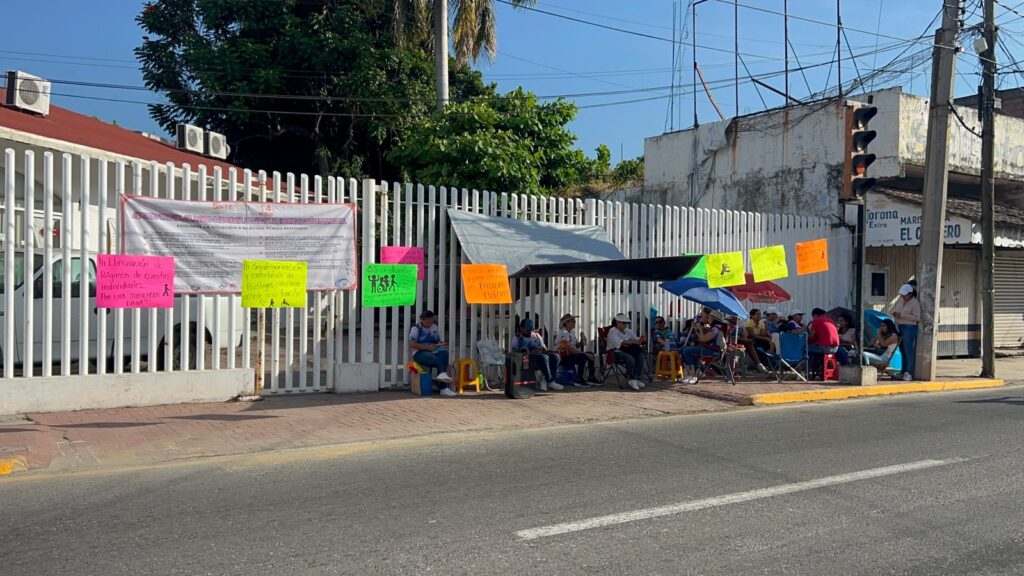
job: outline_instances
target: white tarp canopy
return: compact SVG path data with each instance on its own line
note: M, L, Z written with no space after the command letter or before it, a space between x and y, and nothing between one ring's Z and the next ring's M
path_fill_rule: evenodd
M621 251L610 242L606 232L600 227L555 224L489 216L452 209L448 209L448 215L455 233L460 241L463 251L470 262L504 264L511 276L528 265L617 260L625 258Z

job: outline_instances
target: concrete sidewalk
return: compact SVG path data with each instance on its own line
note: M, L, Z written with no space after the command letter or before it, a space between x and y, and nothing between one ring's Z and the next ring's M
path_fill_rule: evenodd
M32 469L68 470L153 464L183 459L254 453L450 433L540 427L718 411L762 403L756 399L773 395L814 394L860 394L872 387L839 386L835 383L740 381L736 386L716 380L692 386L656 382L640 392L619 390L611 381L605 387L540 394L529 400L513 401L496 392L471 393L452 399L438 397L420 398L403 391L341 396L329 394L269 398L261 402L176 405L27 415L24 419L0 421L0 475ZM947 379L966 378L978 374L979 361L941 361L940 374ZM1011 382L1024 382L1024 358L999 360L999 375Z
M0 423L0 461L8 461L16 468L64 470L149 464L180 459L230 455L392 439L446 433L528 428L725 410L734 407L732 403L681 394L670 384L655 384L640 392L624 391L609 383L605 387L539 394L528 400L509 400L499 392L469 393L457 398L417 397L405 391L341 396L330 394L270 398L259 402L177 405L27 415L23 421Z

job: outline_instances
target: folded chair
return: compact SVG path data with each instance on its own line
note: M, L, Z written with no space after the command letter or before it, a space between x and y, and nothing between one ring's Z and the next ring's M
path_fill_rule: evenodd
M786 377L795 376L800 380L806 382L809 365L807 350L807 333L795 334L782 333L779 338L780 350L778 354L765 354L770 364L769 368L779 383Z
M607 348L607 338L610 327L598 327L598 356L601 374L599 377L602 381L610 374L614 375L617 383L620 388L624 386L626 379L625 365L615 358L614 351Z

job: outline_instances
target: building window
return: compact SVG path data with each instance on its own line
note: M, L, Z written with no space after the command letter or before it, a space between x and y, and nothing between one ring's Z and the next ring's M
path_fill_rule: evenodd
M887 272L871 272L870 293L871 297L886 298Z

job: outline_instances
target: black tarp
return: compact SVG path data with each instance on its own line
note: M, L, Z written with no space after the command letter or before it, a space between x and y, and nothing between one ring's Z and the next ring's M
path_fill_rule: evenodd
M702 256L687 256L594 261L528 265L510 277L513 278L588 278L629 281L663 282L675 280L687 274Z

